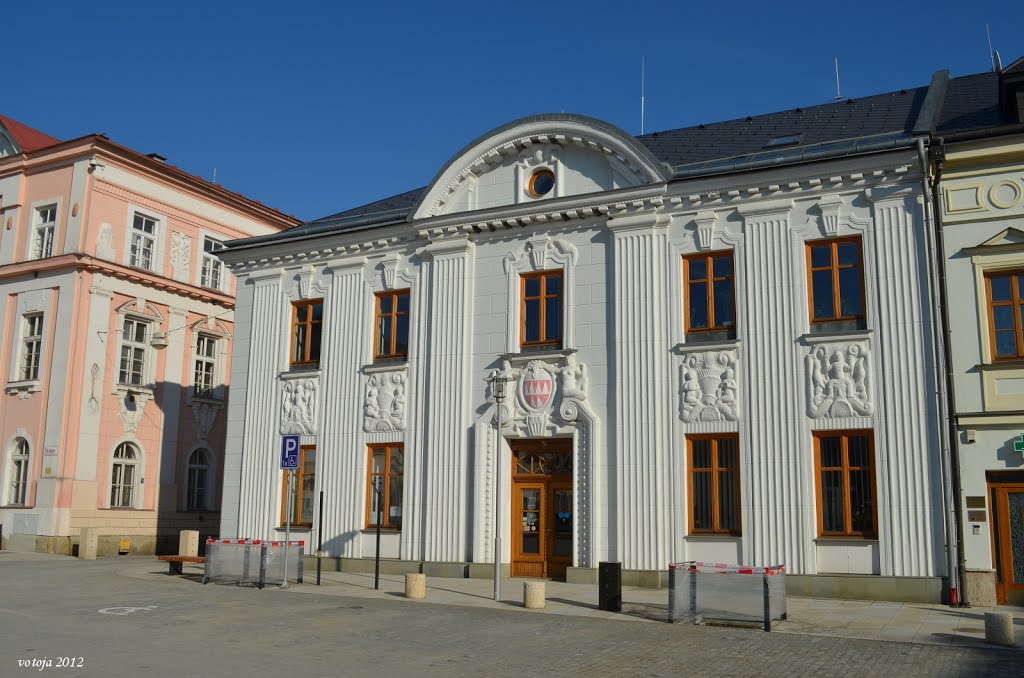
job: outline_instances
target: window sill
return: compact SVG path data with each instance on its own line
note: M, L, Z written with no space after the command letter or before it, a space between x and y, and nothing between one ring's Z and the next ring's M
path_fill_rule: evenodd
M391 371L398 369L405 369L408 365L408 361L407 357L400 358L378 359L373 363L365 365L361 368L364 374L368 374Z
M189 398L191 403L202 404L215 405L219 406L223 405L223 398L213 397L215 396L203 396L193 395Z
M33 505L31 506L23 504L8 504L4 505L0 505L0 509L6 510L11 509L33 509L36 507Z
M381 527L379 531L383 534L401 534L401 528ZM365 527L359 531L363 534L376 534L378 528L374 527Z
M869 329L858 329L852 330L823 331L814 333L806 333L799 338L806 345L812 345L839 341L868 339L872 336L873 331Z
M812 540L817 544L842 544L844 543L861 545L866 544L879 544L878 537L839 536L820 536Z
M739 339L721 340L710 339L702 340L701 338L688 335L685 342L676 345L672 349L674 353L682 355L689 353L698 351L738 349L741 343Z
M33 394L41 391L41 385L39 380L26 380L9 382L5 385L5 392L10 395L17 394L20 399L26 399Z
M289 529L291 533L309 533L313 530L311 526L303 525L293 525L289 528L283 525L282 525L274 529L278 531L289 531Z
M1024 357L1018 359L1001 361L990 363L979 364L974 367L981 372L996 371L1001 371L1020 370L1024 369Z
M320 377L320 366L320 364L308 366L291 366L288 371L278 373L278 379L287 380L303 378Z
M718 541L729 540L738 541L742 539L742 534L710 533L692 532L682 537L686 540L705 540Z
M143 509L131 507L105 507L97 510L104 511L115 511L134 512L138 512L155 513L155 511L148 509Z
M562 349L528 350L517 353L511 353L503 354L499 357L513 364L522 363L534 360L545 360L549 361L553 360L564 359L570 355L575 354L578 350L569 348L571 349Z

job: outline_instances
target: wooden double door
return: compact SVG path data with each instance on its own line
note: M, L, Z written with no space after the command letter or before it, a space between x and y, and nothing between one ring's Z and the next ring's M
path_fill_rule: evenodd
M996 573L996 595L998 604L1024 605L1024 482L1002 482L989 485L992 517L993 557Z
M512 506L512 553L511 574L515 577L534 577L564 579L567 567L572 566L574 510L572 479L572 458L571 439L547 439L542 441L525 440L513 443Z

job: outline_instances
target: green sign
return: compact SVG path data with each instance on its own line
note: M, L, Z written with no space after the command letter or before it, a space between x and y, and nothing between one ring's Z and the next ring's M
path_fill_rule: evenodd
M1023 455L1024 455L1024 434L1020 435L1020 440L1018 440L1013 443L1014 451Z

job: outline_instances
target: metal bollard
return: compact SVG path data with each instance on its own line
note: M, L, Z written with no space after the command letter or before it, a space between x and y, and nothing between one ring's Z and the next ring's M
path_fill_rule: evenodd
M600 562L599 567L599 610L618 612L621 611L622 592L621 581L621 562Z

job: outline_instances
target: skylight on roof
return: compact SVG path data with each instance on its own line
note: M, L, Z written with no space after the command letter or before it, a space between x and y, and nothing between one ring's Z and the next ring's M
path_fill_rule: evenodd
M763 148L776 148L786 146L799 144L803 137L803 133L802 133L772 138Z

